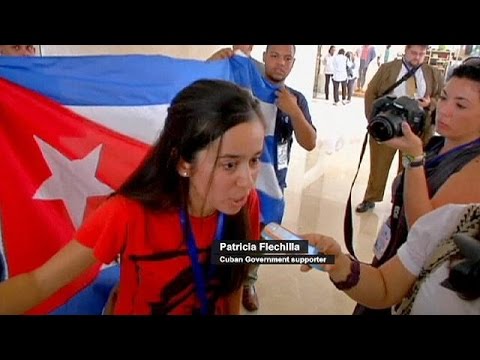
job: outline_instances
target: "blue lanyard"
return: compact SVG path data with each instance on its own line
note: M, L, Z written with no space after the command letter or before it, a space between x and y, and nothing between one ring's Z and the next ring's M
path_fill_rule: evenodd
M440 164L443 159L448 155L450 155L458 153L462 151L463 150L475 145L480 144L480 138L477 139L469 143L465 144L462 145L452 149L447 152L440 155L438 155L426 161L426 167L431 168L433 168Z
M199 252L196 244L196 240L191 228L187 226L188 217L184 209L180 209L180 219L183 230L186 231L188 251L191 259L195 282L195 287L201 306L201 315L208 315L209 311L209 302L207 292L207 285L209 280L213 277L216 267L211 265L208 273L206 277L199 259ZM216 233L214 241L220 240L222 238L225 214L221 213L219 215Z

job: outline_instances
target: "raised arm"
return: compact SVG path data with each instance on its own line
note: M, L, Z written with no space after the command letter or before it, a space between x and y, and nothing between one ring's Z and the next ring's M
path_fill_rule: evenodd
M306 100L302 95L297 102L297 97L284 86L276 92L277 98L277 106L284 112L289 115L291 119L295 137L300 146L309 151L313 150L316 145L316 132L311 123L310 114Z
M385 65L381 65L378 70L370 81L368 85L367 89L364 95L364 106L365 114L367 121L370 121L371 114L373 109L373 105L374 101L380 97L380 89L384 81Z
M405 213L409 228L422 216L437 208L450 203L461 204L480 202L480 188L478 184L480 180L480 157L478 157L451 176L440 188L435 195L430 199L429 195L427 181L424 166L405 169L404 197ZM423 151L421 139L412 132L408 124L402 123L402 130L405 135L388 141L384 143L400 150L404 153L417 157L422 155Z
M234 51L230 48L224 48L219 50L210 56L206 61L210 61L221 60L229 58L233 56L234 55Z

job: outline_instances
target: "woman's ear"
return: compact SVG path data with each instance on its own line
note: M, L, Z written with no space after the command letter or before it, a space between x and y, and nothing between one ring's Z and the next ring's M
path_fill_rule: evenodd
M180 176L183 177L189 177L191 174L192 165L188 162L183 159L180 159L178 162L177 166L177 170Z

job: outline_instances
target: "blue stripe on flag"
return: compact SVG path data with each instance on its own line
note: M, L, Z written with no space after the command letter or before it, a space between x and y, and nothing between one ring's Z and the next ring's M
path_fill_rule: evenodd
M263 224L267 224L271 222L281 223L283 218L285 204L283 198L281 199L274 198L264 192L260 190L256 190L259 196L260 204L262 209L268 209L268 211L262 211L261 217L261 221Z
M52 315L69 315L73 314L78 315L101 315L106 304L110 294L114 287L118 283L120 276L120 269L119 265L115 265L103 269L92 283L72 298L66 303L49 314Z
M164 104L169 103L177 92L194 81L203 78L233 80L229 61L221 61L207 62L195 60L176 59L164 56L146 55L127 55L123 56L99 56L19 58L15 57L0 57L1 76L11 81L41 93L65 105L79 106L94 105L122 106Z

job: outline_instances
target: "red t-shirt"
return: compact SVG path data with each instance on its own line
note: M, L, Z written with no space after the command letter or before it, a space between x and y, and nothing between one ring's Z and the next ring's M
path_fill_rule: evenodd
M96 258L103 263L111 263L121 253L121 273L119 291L114 314L191 314L199 309L200 305L196 294L191 261L185 241L178 211L153 211L145 208L139 202L120 196L114 196L101 205L97 211L90 216L76 234L75 239L84 245L93 248ZM218 212L208 217L200 218L190 216L190 220L202 263L206 262L216 233L219 215ZM252 191L246 205L249 211L253 240L260 239L259 212L259 204L256 191ZM221 298L215 304L216 313L221 314L226 312L226 300Z

